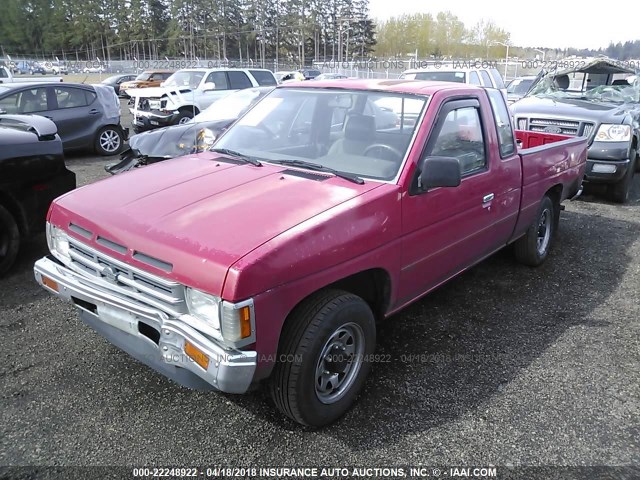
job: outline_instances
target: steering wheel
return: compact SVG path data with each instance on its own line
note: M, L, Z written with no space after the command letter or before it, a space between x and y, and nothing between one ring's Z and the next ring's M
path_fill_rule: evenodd
M395 148L385 144L377 143L378 144L373 144L366 148L363 154L365 156L373 156L369 154L377 149L388 152L394 155L395 159L402 159L402 153Z

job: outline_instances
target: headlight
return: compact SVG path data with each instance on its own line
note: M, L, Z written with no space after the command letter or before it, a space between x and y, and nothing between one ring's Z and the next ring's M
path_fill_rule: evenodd
M629 141L631 137L631 129L629 125L624 125L602 124L599 128L597 133L595 137L595 141L609 141L620 142Z
M195 153L199 153L208 150L213 144L216 139L216 136L213 131L207 128L202 128L204 129L199 130L196 138Z
M207 294L191 288L187 288L186 293L186 301L187 307L191 315L205 322L219 332L220 330L220 305L221 299L216 296Z
M218 296L208 294L192 288L186 288L186 304L191 315L213 329L209 334L216 338L233 347L239 347L255 342L255 335L254 305L252 299L237 303L233 303L221 300Z
M46 234L48 247L52 254L62 261L66 260L70 260L69 249L69 243L67 234L62 230L47 222L46 227Z

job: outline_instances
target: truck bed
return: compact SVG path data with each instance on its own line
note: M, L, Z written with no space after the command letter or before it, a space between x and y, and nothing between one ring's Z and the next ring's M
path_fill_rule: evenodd
M587 137L575 137L539 132L515 130L515 134L522 165L522 187L521 210L514 234L515 239L524 233L536 214L540 200L545 193L551 189L559 195L558 201L573 197L578 191L585 173L588 142Z

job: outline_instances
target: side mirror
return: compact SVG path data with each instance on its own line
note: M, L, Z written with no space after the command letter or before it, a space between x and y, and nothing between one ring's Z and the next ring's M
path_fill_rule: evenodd
M447 157L431 156L424 159L420 164L421 172L418 181L418 188L423 191L433 188L440 187L456 187L460 185L461 181L461 167L458 159L453 157Z
M203 91L207 92L208 91L214 91L216 88L216 84L213 82L208 82L203 85Z

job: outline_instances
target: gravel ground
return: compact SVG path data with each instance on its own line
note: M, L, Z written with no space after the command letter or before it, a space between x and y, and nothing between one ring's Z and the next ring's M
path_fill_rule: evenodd
M358 403L340 422L317 432L301 428L277 414L265 389L242 397L185 390L119 351L80 322L73 308L43 291L33 280L32 263L47 252L43 235L26 246L12 275L0 281L0 333L2 337L0 376L0 465L289 465L583 465L640 465L640 303L640 174L635 179L631 203L625 206L611 204L594 194L570 203L562 214L560 231L548 262L536 270L516 264L507 248L386 322L380 329L378 351L387 362L376 364ZM69 167L77 173L79 184L87 184L107 176L102 167L111 160L76 155L68 160Z

